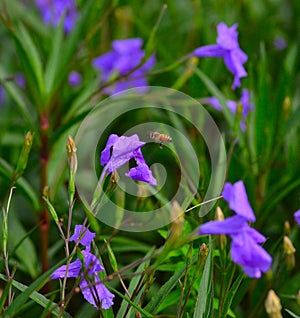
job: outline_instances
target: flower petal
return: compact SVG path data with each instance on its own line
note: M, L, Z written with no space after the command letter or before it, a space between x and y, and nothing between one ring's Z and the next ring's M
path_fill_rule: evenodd
M70 237L70 241L80 242L80 244L86 247L90 247L90 245L93 239L95 238L96 234L90 231L85 227L81 225L76 225L74 230L74 234Z
M216 45L208 45L200 47L195 50L194 50L193 54L198 57L224 57L226 53L226 49L225 51L220 45L214 44Z
M247 220L253 222L256 220L254 213L249 203L246 191L244 186L243 181L239 181L234 184L226 183L222 194L224 199L229 203L229 207L236 213L241 216L242 216Z
M100 281L97 275L95 275L95 279L93 283L89 283L86 279L82 279L82 280L79 285L83 294L84 298L96 308L100 306L104 309L109 309L113 304L113 298L115 297Z
M202 224L199 229L199 234L219 234L217 235L224 234L231 235L238 234L244 226L248 226L247 223L246 219L238 215L236 215L221 221L212 221Z
M78 259L77 258L74 262L70 263L68 268L67 277L70 278L78 277L80 273L82 265L80 260ZM50 279L55 279L64 278L66 274L66 270L67 266L65 265L64 265L60 267L51 274Z
M296 211L294 214L294 218L295 220L298 224L300 227L300 210Z

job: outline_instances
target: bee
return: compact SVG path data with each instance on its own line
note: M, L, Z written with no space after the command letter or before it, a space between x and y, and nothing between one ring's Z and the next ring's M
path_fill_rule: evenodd
M158 132L151 131L149 135L151 140L152 140L156 143L158 143L160 144L160 148L162 148L162 144L168 142L168 143L172 142L172 138L168 135L166 134L162 134Z

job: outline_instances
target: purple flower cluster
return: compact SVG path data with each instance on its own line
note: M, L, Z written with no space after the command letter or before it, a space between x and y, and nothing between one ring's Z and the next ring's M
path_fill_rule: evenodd
M272 262L272 258L259 244L264 243L266 239L263 235L248 225L248 222L254 222L256 219L252 209L249 203L246 191L242 181L239 181L234 184L226 183L222 194L224 199L229 203L229 207L237 214L222 221L211 221L200 226L199 234L221 234L230 235L232 240L231 247L231 257L234 262L242 266L243 270L249 277L260 278L262 273L268 271Z
M116 76L127 76L123 80L119 80L110 86L105 88L104 92L110 95L131 88L144 87L148 85L146 77L146 72L154 66L155 62L155 57L151 56L144 64L140 65L146 53L142 49L143 41L139 38L131 38L133 39L116 40L112 42L112 50L98 57L93 60L93 66L98 69L101 75L101 80L103 84Z
M83 260L77 259L68 266L64 265L60 267L52 273L50 279L60 279L65 277L72 278L80 277L79 285L83 294L84 298L96 308L98 309L100 306L104 309L109 309L113 304L114 295L102 284L97 273L104 270L97 257L90 252L91 243L95 236L96 235L81 225L76 225L74 233L69 240L80 244L86 248L82 252Z
M135 159L137 166L130 169L125 175L133 179L146 182L154 186L158 185L155 178L154 178L150 169L146 163L140 148L145 145L145 142L140 141L138 135L133 135L129 137L125 136L120 137L115 134L111 134L108 139L107 143L104 149L101 154L101 158L100 162L103 167L105 164L104 172L109 174L118 169L126 163L131 159Z
M234 76L234 79L232 87L234 89L241 86L240 78L247 76L247 73L243 66L243 65L248 59L247 55L241 50L239 46L238 39L237 24L232 25L234 26L228 27L224 22L217 24L217 29L218 35L217 40L217 44L213 45L208 45L201 47L197 48L193 53L196 57L212 57L223 58L226 66Z
M243 119L242 119L240 124L243 131L245 131L246 127L245 120L250 111L254 110L254 106L251 102L251 93L247 90L249 89L243 89L241 99L237 102L233 100L227 100L227 105L230 110L233 114L235 114L237 110L238 104L241 103L242 107L242 115ZM216 97L206 97L200 99L200 103L207 104L219 111L222 111L222 107L219 101Z
M73 29L78 17L77 9L74 0L35 0L37 6L44 21L46 25L51 25L55 27L59 24L61 18L65 13L64 22L64 30L67 34Z

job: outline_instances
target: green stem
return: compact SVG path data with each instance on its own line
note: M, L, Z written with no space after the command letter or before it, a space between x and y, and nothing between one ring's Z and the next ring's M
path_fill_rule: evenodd
M45 273L49 268L48 250L49 242L49 214L44 200L43 199L43 193L44 189L48 184L48 177L47 170L49 158L48 139L49 123L49 119L48 114L42 114L40 117L41 139L40 159L41 165L41 180L40 184L41 202L42 211L41 209L40 219L41 223L40 225L41 243L42 273Z

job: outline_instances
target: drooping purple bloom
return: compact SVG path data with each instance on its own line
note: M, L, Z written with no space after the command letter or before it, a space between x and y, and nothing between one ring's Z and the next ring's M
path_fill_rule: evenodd
M46 25L51 25L57 27L63 15L65 15L64 20L64 32L68 33L73 30L73 29L78 17L78 12L74 0L35 0L37 6L44 21Z
M263 235L248 225L248 221L255 221L255 216L248 200L244 185L242 181L239 181L234 184L226 183L222 194L224 199L229 203L229 206L237 215L225 219L221 221L214 221L208 222L200 226L199 234L213 234L222 235L220 234L230 235L232 240L231 247L231 257L234 262L242 266L243 270L249 277L260 278L262 272L268 271L272 262L272 258L259 244L264 243L266 239Z
M125 136L118 137L115 133L109 136L106 146L101 154L100 164L105 167L103 171L109 174L118 169L126 163L131 159L135 159L137 166L130 169L125 175L133 179L146 182L154 186L158 185L155 178L154 178L150 169L146 163L143 156L140 148L145 145L145 142L140 141L138 135L133 135L129 137Z
M104 92L111 95L118 92L131 88L144 87L148 85L146 76L146 72L154 66L155 62L155 57L151 56L143 65L139 66L146 53L142 49L143 41L139 38L131 38L133 39L116 40L112 42L112 50L98 57L93 60L93 66L98 69L101 75L101 79L102 85L116 76L125 76L121 80L117 81L110 86L105 88Z
M237 24L232 25L234 26L228 27L224 22L217 24L217 29L218 35L217 40L217 44L213 45L207 45L196 49L193 54L198 57L218 57L223 58L226 66L234 76L234 79L232 87L234 89L241 86L240 78L247 76L247 73L243 65L248 59L247 55L241 50L239 46L238 39Z
M237 102L233 100L227 100L226 104L227 106L233 114L236 114L237 108L239 103L241 103L242 107L242 117L243 117L240 123L242 131L246 131L246 126L245 122L246 118L250 111L254 110L254 106L251 101L252 94L250 93L248 89L243 89L242 92L241 99ZM222 112L222 107L219 101L216 97L206 97L199 100L202 104L206 104L211 106L217 110Z
M76 225L74 233L70 239L70 240L80 244L86 247L86 249L82 251L83 260L78 259L68 265L70 266L64 265L55 270L50 277L50 279L61 279L65 277L70 278L75 278L80 277L79 285L84 298L96 308L102 307L104 309L110 308L113 304L114 295L102 284L98 276L99 272L104 270L97 257L90 252L90 246L92 241L96 234L91 232L88 229L81 225Z
M80 73L76 71L73 71L69 73L68 80L70 86L72 87L76 87L80 85L82 81L82 77Z
M300 227L300 210L296 211L294 214L294 218L295 220L298 224Z

